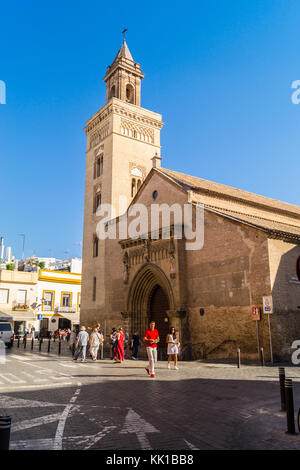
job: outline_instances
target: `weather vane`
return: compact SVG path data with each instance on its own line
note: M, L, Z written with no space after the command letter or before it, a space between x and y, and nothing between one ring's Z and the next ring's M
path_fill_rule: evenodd
M125 37L126 33L128 30L125 28L122 32L122 33L124 36L124 40L125 42Z

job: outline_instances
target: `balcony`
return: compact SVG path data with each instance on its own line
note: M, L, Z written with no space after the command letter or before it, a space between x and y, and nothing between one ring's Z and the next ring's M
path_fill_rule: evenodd
M55 309L55 313L63 314L66 313L76 313L76 307L60 306L61 307L56 307Z
M28 310L32 311L32 310L28 304L15 304L12 306L12 310L15 311L30 311Z

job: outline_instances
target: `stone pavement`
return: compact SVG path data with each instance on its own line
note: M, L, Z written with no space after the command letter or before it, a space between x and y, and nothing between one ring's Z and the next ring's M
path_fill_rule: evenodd
M0 414L10 414L12 418L11 449L164 449L169 450L210 449L298 449L300 445L300 435L286 436L286 415L280 412L280 399L277 367L243 366L239 370L234 365L197 362L179 362L179 371L166 369L166 363L158 362L156 379L149 378L144 369L146 362L127 360L123 365L115 364L108 359L99 362L73 363L65 344L61 358L57 354L13 348L7 351L6 362L0 365ZM300 407L300 369L296 367L286 367L286 376L294 380L295 412Z

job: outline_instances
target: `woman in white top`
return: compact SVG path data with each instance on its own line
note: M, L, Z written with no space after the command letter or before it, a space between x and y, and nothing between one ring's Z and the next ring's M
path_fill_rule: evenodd
M178 355L180 343L179 344L178 336L174 327L171 327L168 335L166 341L168 346L167 350L168 358L168 364L167 366L169 370L170 368L170 363L172 359L172 355L174 358L174 369L178 370L177 364L178 360Z
M100 344L100 335L97 328L95 328L94 327L93 332L90 337L90 351L93 361L96 361L97 359L98 351Z

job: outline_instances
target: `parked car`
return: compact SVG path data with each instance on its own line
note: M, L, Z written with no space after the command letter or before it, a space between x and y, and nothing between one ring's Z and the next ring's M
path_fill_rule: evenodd
M8 322L0 322L0 340L2 340L8 347L9 348L12 346L14 338L14 332L10 323Z

